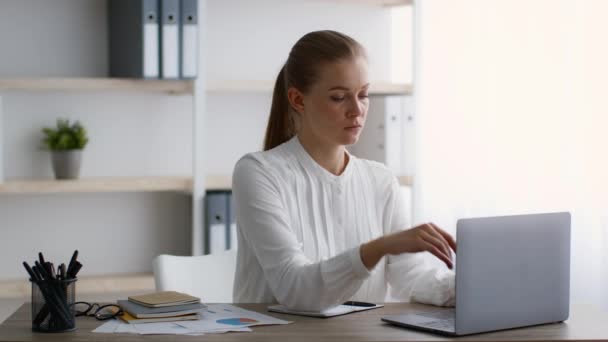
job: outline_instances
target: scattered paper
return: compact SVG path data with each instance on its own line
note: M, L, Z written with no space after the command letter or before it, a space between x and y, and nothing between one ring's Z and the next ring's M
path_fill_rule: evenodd
M151 334L197 335L225 333L228 332L249 332L253 331L248 327L260 325L280 325L292 323L293 322L277 319L270 316L247 310L228 304L209 304L207 307L199 311L200 319L191 321L163 322L135 324L129 324L116 319L107 322L94 330L92 332L101 333L126 333L146 335Z
M135 325L137 333L142 335L157 334L174 334L179 335L188 334L192 334L193 332L186 328L176 324L172 322L160 322L156 323L144 323ZM200 334L199 332L195 334Z
M114 333L116 329L121 322L117 320L111 320L103 324L94 330L93 331L93 332L98 333Z

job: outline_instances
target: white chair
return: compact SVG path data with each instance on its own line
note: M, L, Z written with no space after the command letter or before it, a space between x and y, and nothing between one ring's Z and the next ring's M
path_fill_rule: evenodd
M214 254L199 256L183 256L161 255L157 256L153 262L153 267L156 291L174 291L183 292L201 298L201 301L207 303L232 303L232 295L235 271L236 269L236 249Z

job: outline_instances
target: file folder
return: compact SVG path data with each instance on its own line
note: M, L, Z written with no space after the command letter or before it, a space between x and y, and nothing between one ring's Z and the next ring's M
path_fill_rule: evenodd
M228 205L229 213L229 228L228 249L232 250L236 250L238 246L237 233L237 229L235 216L234 203L234 199L231 191L229 194L229 207Z
M159 0L108 0L109 47L109 72L111 77L148 78L158 78L160 69L159 58Z
M403 174L405 143L406 139L404 131L405 127L407 96L387 96L383 95L370 97L366 128L362 133L357 143L349 148L349 151L359 158L369 159L383 163L392 170L395 174Z
M206 212L205 219L205 236L206 244L205 249L208 254L214 254L226 250L228 246L227 224L229 217L229 196L229 190L210 190L206 192L205 201L205 208Z
M180 40L181 52L180 73L180 77L186 79L193 79L197 77L198 69L198 0L181 0Z
M180 5L179 0L161 0L161 16L160 20L161 32L161 78L166 79L177 79L179 75L179 22L180 16L179 11Z
M3 159L4 154L3 143L4 140L3 133L4 132L3 125L4 120L3 115L2 109L3 109L2 101L2 97L0 95L0 183L1 185L4 181L4 170Z

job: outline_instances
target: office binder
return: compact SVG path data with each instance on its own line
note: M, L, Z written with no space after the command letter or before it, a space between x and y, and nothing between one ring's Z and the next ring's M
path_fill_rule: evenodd
M109 72L112 77L147 78L158 78L160 69L159 58L159 0L108 0L109 49Z
M232 192L230 192L228 201L229 205L228 207L229 211L229 223L228 221L229 226L228 249L232 250L236 250L238 246L237 233L237 229L235 216L234 203L234 197L232 196Z
M227 235L227 224L229 216L228 207L228 196L229 190L210 190L206 192L205 201L205 238L206 242L205 247L207 254L212 254L226 250L228 248Z
M3 107L2 102L2 98L0 95L0 183L1 185L4 181L4 171L3 158L4 154L3 143L4 138L3 135L4 132L3 125L4 120L3 115L2 109Z
M192 79L197 77L198 69L197 65L198 61L198 0L180 0L181 5L180 36L181 57L180 66L180 78Z
M160 12L161 16L160 20L161 32L161 78L166 79L177 79L179 75L179 9L180 5L179 0L161 0Z

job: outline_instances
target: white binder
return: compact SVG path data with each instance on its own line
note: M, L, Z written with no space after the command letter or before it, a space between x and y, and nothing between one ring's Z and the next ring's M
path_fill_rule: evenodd
M219 253L226 250L226 227L225 223L220 223L218 224L213 224L209 226L209 254L214 254Z
M229 249L232 250L237 250L238 248L237 228L236 223L231 223L230 226L230 238L229 243L230 241Z
M2 102L2 98L0 95L0 184L3 183L4 179L4 172L3 157L4 153L3 148L3 142L4 138L3 133L4 133L3 126L4 119L3 116L2 108L3 108Z
M198 67L198 0L181 0L181 14L180 27L181 49L181 64L180 77L183 78L192 79L197 77Z
M408 96L370 96L370 104L365 127L357 143L349 148L349 151L359 158L374 160L383 163L388 167L396 174L405 174L406 157L411 158L410 146L405 146L408 142L405 136L408 121L406 115L408 103Z
M144 3L144 7L143 44L143 74L144 78L159 78L159 30L158 3L156 0L146 0Z
M161 0L161 78L168 79L177 79L179 76L179 0Z

